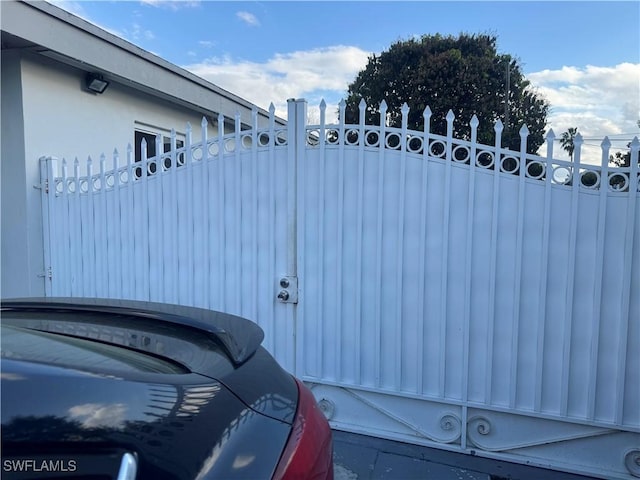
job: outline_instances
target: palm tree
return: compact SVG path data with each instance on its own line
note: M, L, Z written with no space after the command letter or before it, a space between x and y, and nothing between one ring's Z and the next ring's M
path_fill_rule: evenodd
M560 139L560 143L563 149L569 153L571 161L573 161L574 143L574 139L578 132L576 127L572 127L562 134Z

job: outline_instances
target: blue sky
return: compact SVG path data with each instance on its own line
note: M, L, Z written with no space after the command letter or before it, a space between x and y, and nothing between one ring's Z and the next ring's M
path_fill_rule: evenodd
M525 74L535 88L548 99L552 106L549 123L557 135L571 126L577 126L587 140L607 136L623 142L640 133L636 123L640 116L640 2L482 2L381 1L373 2L312 1L300 2L228 2L191 0L175 1L144 0L140 1L60 1L52 2L145 49L193 72L220 86L265 108L272 102L283 117L287 98L302 97L309 101L310 116L318 115L314 107L324 97L332 112L359 70L365 67L368 55L384 51L392 42L424 34L492 33L498 37L498 50L518 58Z

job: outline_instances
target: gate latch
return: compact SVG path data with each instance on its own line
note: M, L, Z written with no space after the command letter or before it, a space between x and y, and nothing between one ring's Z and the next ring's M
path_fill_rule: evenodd
M286 303L298 303L298 281L297 277L293 276L283 276L279 278L277 298L279 302Z

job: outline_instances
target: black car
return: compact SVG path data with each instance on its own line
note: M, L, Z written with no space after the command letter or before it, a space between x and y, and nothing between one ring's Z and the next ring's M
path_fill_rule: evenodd
M333 479L331 431L310 390L281 368L262 346L263 331L247 319L201 309L136 301L46 298L2 301L1 358L2 478L165 479Z

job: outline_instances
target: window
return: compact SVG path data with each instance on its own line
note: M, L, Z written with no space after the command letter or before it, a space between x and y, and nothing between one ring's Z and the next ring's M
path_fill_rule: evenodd
M162 132L154 133L147 131L136 129L134 132L134 156L135 162L142 162L142 150L141 145L143 138L147 142L147 159L154 157L158 154L156 151L156 136L160 135L161 138L162 152L158 153L168 153L171 151L171 135L167 132ZM185 144L183 135L176 135L176 149L182 149ZM184 165L184 152L179 152L176 157L178 166ZM171 168L171 157L168 156L163 159L165 169ZM149 166L149 175L155 175L156 167L154 163ZM136 168L135 176L139 178L142 173L141 168Z

